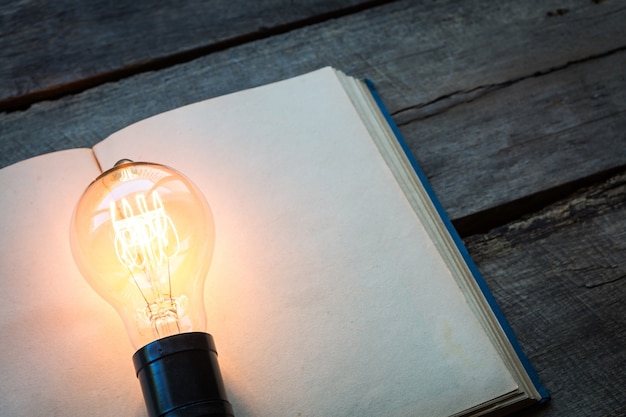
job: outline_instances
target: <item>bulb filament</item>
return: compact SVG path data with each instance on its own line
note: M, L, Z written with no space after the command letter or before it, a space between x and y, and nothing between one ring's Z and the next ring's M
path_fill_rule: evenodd
M130 272L133 280L146 303L146 307L138 311L138 322L148 321L156 335L160 337L166 335L180 332L179 319L181 300L172 297L170 271L170 259L176 256L180 249L178 234L171 219L166 213L160 196L156 190L151 193L150 204L144 194L136 194L133 206L126 197L119 200L119 207L113 201L110 206L110 213L115 234L114 241L116 254L119 260Z
M165 212L162 201L157 191L152 191L152 207L149 208L145 196L140 194L135 197L138 214L136 213L126 198L121 198L121 205L123 218L117 220L115 204L111 203L111 216L115 233L115 247L117 256L121 263L131 270L144 270L148 268L154 270L166 264L168 259L176 255L180 247L177 232L170 218ZM173 240L171 246L169 240Z

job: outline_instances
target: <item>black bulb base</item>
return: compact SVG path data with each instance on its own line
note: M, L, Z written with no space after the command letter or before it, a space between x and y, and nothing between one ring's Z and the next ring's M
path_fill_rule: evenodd
M232 407L227 398L217 359L217 354L212 335L200 332L179 334L154 341L140 349L133 355L133 360L143 393L149 417L234 417Z

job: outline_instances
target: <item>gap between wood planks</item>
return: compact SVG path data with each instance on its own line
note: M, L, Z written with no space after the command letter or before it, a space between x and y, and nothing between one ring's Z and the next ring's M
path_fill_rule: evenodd
M330 20L339 18L397 1L398 0L372 0L360 4L331 11L285 24L263 28L258 31L238 36L218 42L156 58L86 78L55 86L16 97L11 97L0 101L0 112L7 112L22 111L28 109L31 105L44 100L55 100L68 95L77 94L94 87L110 82L114 82L146 72L155 71L186 63L210 54L252 42L260 40L324 22Z
M569 285L588 290L613 284L622 285L626 280L622 238L625 231L622 220L626 205L626 166L623 171L603 181L581 189L569 196L534 213L493 229L486 233L468 237L465 242L479 264L489 265L504 252L513 256L507 261L503 259L504 263L516 264L515 257L520 255L532 260L524 261L535 265L534 271L547 274L540 278L552 281L552 278L565 277ZM548 295L554 292L547 290ZM563 282L555 285L563 286Z
M444 95L428 102L396 111L391 114L397 125L400 126L441 114L457 106L470 103L495 91L503 89L528 79L542 76L569 68L576 65L602 58L621 52L626 51L626 47L620 47L608 51L565 63L565 64L514 79L499 83L480 86L467 90L456 91L452 93Z
M586 188L602 184L611 178L621 174L626 175L626 165L622 165L593 175L553 187L495 207L490 208L456 219L452 221L459 235L463 238L478 234L483 234L513 221L537 212Z

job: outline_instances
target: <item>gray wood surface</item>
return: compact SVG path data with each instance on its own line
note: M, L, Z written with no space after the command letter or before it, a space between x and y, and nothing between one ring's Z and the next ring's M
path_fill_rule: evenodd
M0 26L2 33L0 40L0 111L25 107L34 102L81 90L105 82L187 61L199 56L245 42L285 31L292 27L302 26L334 17L381 2L361 0L311 0L304 2L281 0L240 0L218 1L187 0L182 2L162 1L119 1L95 0L91 1L57 0L48 2L3 0L0 5Z
M619 55L626 44L626 26L616 23L626 21L626 10L617 4L572 0L572 11L563 16L550 17L545 14L563 2L543 3L540 9L528 2L492 3L481 8L451 1L425 5L406 1L378 7L215 53L182 65L134 76L61 99L37 104L27 111L7 114L2 123L0 150L4 165L38 154L64 148L90 146L117 130L145 117L199 100L285 78L329 64L352 74L374 80L386 104L401 125L406 138L452 218L458 219L584 178L596 172L598 163L603 171L626 164L626 143L623 126L624 94L615 94L615 86L624 82L618 68L605 76L607 56ZM580 100L595 104L598 118L611 111L616 114L595 126L597 136L605 139L584 141L589 152L571 152L555 166L543 157L569 147L575 133L554 135L544 148L541 133L579 124ZM445 122L421 135L428 122L419 116L411 123L413 111L438 106L434 113L443 111L441 103L455 101L458 95L464 100L472 90L474 102L484 96L487 104L479 113L468 107L473 125L461 133L452 126L445 132ZM609 95L593 97L569 84L586 82L576 74L580 65L600 74L595 89L611 91ZM518 94L532 84L533 90L524 93L536 102L540 93L551 101L557 123L544 118L546 103L527 107ZM571 101L555 86L551 97L544 92L542 72L551 77L544 84L569 76L565 82L579 98ZM531 140L536 132L535 143L520 148L521 161L512 165L510 152L491 152L492 146L506 148L508 142ZM603 35L582 37L577 34L593 29ZM488 125L478 117L484 112L491 119ZM468 139L480 144L481 150L468 146ZM508 113L502 102L517 109ZM481 198L472 197L475 190L481 190ZM525 126L535 126L534 131L524 132ZM494 90L501 102L495 103ZM577 48L571 47L574 38Z
M89 147L130 123L185 104L282 79L327 65L373 80L413 152L461 234L554 400L546 407L521 412L519 416L626 416L626 316L625 312L626 272L626 179L626 2L620 0L468 1L349 1L313 0L295 3L282 0L254 2L233 1L187 2L182 6L161 2L86 2L66 0L51 3L36 0L2 3L0 15L0 167L47 152L76 147Z
M529 77L434 114L400 125L402 132L410 139L410 148L429 177L432 184L462 235L507 221L566 195L583 179L594 174L619 170L626 167L626 90L624 86L624 71L626 64L626 50L567 66L540 76Z
M601 184L581 191L532 215L502 226L482 235L475 235L465 240L469 250L544 383L553 396L552 404L545 408L520 414L527 416L626 416L626 261L626 171Z

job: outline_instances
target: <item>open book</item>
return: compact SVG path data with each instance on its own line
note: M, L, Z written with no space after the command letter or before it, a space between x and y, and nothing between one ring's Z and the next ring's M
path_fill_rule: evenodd
M0 375L0 414L16 416L51 415L146 415L131 361L132 349L118 315L84 281L73 262L69 244L69 224L75 204L90 181L121 158L160 163L176 168L197 183L211 206L216 226L215 250L205 289L208 329L216 341L220 364L230 400L237 416L436 416L499 415L548 398L462 244L370 85L328 67L299 77L186 106L128 126L90 149L67 150L33 158L0 170L0 300Z

